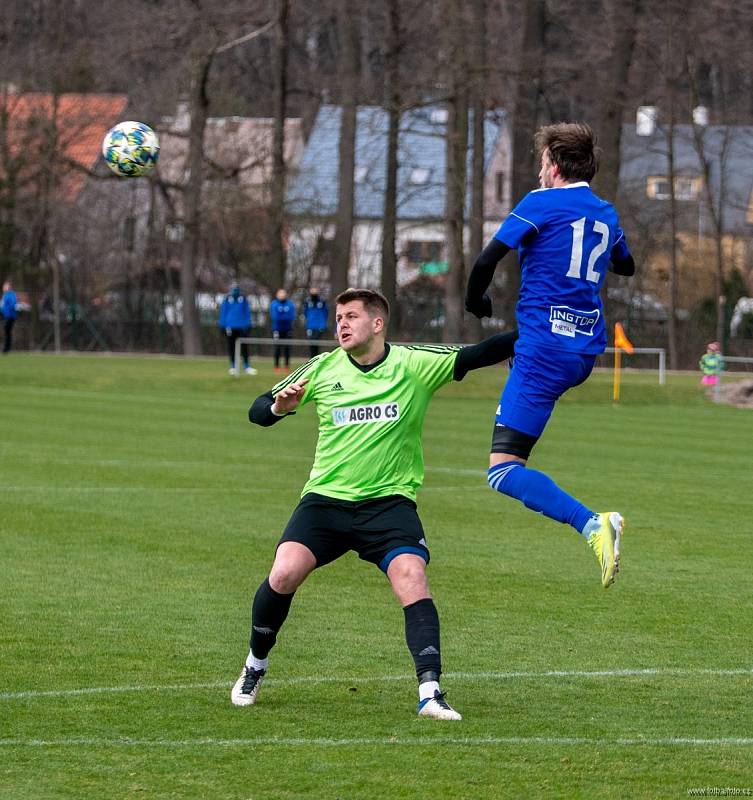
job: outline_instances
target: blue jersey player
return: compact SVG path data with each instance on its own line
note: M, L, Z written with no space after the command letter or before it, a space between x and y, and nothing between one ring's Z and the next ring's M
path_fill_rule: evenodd
M606 331L600 292L608 268L621 275L632 275L636 269L613 205L594 194L589 184L598 167L594 134L586 124L561 123L540 128L534 140L541 160L540 189L531 192L515 207L475 263L467 286L466 309L480 318L491 315L491 301L486 292L498 263L512 249L517 249L521 268L521 284L516 310L519 333L512 369L496 412L487 481L494 490L522 501L529 508L573 527L584 536L600 563L604 589L612 585L619 566L620 537L625 522L619 512L596 513L562 490L545 474L525 466L535 443L541 435L560 395L585 381L593 369L596 356L606 349Z

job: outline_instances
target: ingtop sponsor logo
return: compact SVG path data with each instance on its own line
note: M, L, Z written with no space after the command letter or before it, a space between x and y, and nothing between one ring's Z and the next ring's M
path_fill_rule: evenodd
M593 332L600 315L599 310L587 311L581 311L565 306L550 306L550 315L551 331L556 334L563 335L573 338L578 334L589 336L593 336Z

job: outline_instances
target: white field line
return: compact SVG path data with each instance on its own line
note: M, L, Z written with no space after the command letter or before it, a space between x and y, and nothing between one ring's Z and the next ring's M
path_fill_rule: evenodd
M557 678L588 679L614 678L692 676L729 677L753 677L753 668L735 668L731 669L658 667L648 668L585 671L581 670L521 671L495 672L449 672L442 674L446 680L478 681L511 680L545 680ZM0 692L0 701L54 697L64 697L84 695L150 692L155 691L179 691L230 688L234 681L216 681L187 684L149 684L103 687L91 687L57 690L30 690L14 692ZM265 685L334 684L365 684L395 682L414 682L414 676L406 674L371 677L303 676L284 678L265 678Z
M232 739L204 738L173 740L166 739L98 738L79 737L52 739L0 739L0 747L136 747L159 748L218 747L254 747L271 746L304 747L409 746L435 746L439 745L467 747L512 746L541 746L634 747L639 746L662 747L727 747L734 746L753 747L753 738L737 737L699 738L678 736L671 737L605 738L566 737L471 737L435 736L412 737L406 736L379 738L346 738L340 739L316 737L308 738L267 737Z

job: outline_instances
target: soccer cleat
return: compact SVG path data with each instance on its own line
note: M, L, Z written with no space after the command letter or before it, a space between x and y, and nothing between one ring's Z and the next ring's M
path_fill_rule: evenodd
M244 370L245 374L250 375L257 375L258 371L254 368L250 366L246 366Z
M417 710L418 715L435 719L446 720L462 720L462 716L448 705L445 699L445 692L435 691L434 696L420 701Z
M256 670L245 665L231 692L231 701L234 706L246 706L254 704L263 678L267 670Z
M233 376L237 376L239 374L237 369L236 367L232 367L228 369L228 374Z
M620 540L624 527L624 519L618 512L606 512L599 515L600 527L588 537L588 542L601 566L602 572L602 585L606 589L614 583L615 577L619 570Z

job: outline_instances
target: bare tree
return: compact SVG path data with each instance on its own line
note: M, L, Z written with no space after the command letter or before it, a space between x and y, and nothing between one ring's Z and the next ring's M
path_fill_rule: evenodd
M623 114L628 102L629 74L635 47L638 21L643 9L642 0L609 0L607 7L608 24L612 40L607 74L610 79L602 94L603 99L598 129L600 144L606 155L594 180L594 187L598 194L613 202L617 194L619 179Z
M184 225L183 256L181 262L181 281L183 348L185 355L196 355L202 352L199 315L196 305L196 269L201 220L201 202L204 177L204 140L209 104L207 89L209 74L217 43L211 32L209 41L198 35L195 41L191 63L192 78L189 99L190 126L188 135L187 180L183 190L184 204Z
M484 243L484 188L485 166L485 90L486 58L486 0L474 0L472 7L473 15L471 27L472 34L471 50L473 57L471 103L473 118L473 136L470 225L469 232L469 251L473 258L482 251ZM480 339L482 334L481 320L472 315L466 319L473 339Z
M537 126L539 100L542 90L544 64L546 7L545 0L523 0L523 29L513 121L513 167L512 186L513 202L517 202L520 198L537 185L537 168L532 147L533 134Z
M388 122L387 143L386 179L382 235L381 258L381 282L382 290L392 309L391 320L393 331L398 331L400 324L397 300L397 265L396 242L398 153L401 100L399 81L400 23L399 0L389 0L384 4L385 24L384 56L385 60L384 101L387 111Z
M286 179L285 148L285 122L288 73L287 69L288 53L288 0L277 0L274 50L273 143L273 159L270 212L271 220L271 253L272 271L276 285L280 287L285 285L286 271L286 260L283 246L284 228L284 198Z
M465 286L464 234L468 138L468 118L467 49L462 0L445 0L443 6L445 13L447 74L446 182L445 226L448 267L445 286L444 304L445 308L444 341L458 342L463 340L463 301Z
M355 8L346 0L338 0L338 30L340 41L340 96L342 109L340 126L339 153L338 205L336 215L336 228L330 277L331 291L335 296L347 288L351 254L354 207L354 180L357 115L357 92L359 63L357 41L358 15Z

